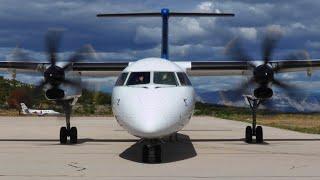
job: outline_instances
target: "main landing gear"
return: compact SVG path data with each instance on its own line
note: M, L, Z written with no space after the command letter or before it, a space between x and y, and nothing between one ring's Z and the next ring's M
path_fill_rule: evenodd
M63 101L62 104L63 108L65 112L66 120L66 127L61 127L60 130L60 143L62 144L66 144L67 142L68 136L70 139L70 144L76 144L78 139L77 130L77 128L75 127L70 127L70 119L72 107L70 103L70 101Z
M153 140L149 139L151 140L144 140L143 144L144 143L142 151L142 161L145 163L161 163L162 159L161 146L161 144L160 140L157 139Z
M245 136L245 141L248 143L252 143L253 141L253 136L256 136L256 143L263 143L263 128L260 126L256 126L256 112L261 102L261 100L255 97L248 95L243 96L246 98L249 103L250 108L252 112L252 126L248 126L246 127Z

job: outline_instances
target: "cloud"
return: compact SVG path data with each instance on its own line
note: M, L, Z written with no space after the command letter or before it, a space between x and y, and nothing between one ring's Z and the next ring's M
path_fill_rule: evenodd
M95 0L89 1L84 0L72 1L58 0L54 1L46 0L30 0L26 3L19 0L2 0L0 8L0 60L13 60L12 53L17 44L33 59L46 62L47 56L45 52L45 33L50 28L66 28L59 50L59 59L66 59L76 50L86 44L90 44L96 49L97 61L133 61L147 57L159 57L161 46L161 18L97 18L96 13L137 12L159 12L161 8L168 7L171 11L186 12L231 12L237 15L231 18L170 18L169 31L169 57L173 60L231 60L223 52L226 44L231 40L239 36L244 39L244 47L253 58L261 59L260 41L268 29L283 35L272 59L283 59L288 53L303 49L308 51L312 58L320 58L320 22L317 17L320 1L307 1L293 0L289 3L285 1L264 1L246 0L242 1L204 0L165 0L161 1L145 0L138 0L134 1L128 0L116 1ZM209 91L233 88L243 79L235 77L213 77L193 81L198 91ZM310 88L316 92L319 85L320 74L316 71L313 77L308 79L305 72L279 75L279 78ZM32 81L33 77L21 76L23 81ZM108 86L114 84L110 80L102 79Z
M215 9L214 2L212 1L204 1L206 2L201 2L197 7L198 10L206 12L210 12L221 13L221 10L220 10L216 8Z
M134 41L137 44L149 44L154 46L160 44L161 38L161 28L157 27L153 27L149 28L147 27L139 26L136 31L136 33Z
M242 27L244 28L240 28L238 29L240 34L241 34L242 37L248 40L255 41L257 38L257 33L258 33L256 29L252 27Z
M320 41L316 41L308 40L306 44L307 46L311 48L320 49Z
M237 16L233 18L170 18L170 43L176 46L202 44L211 47L223 46L231 39L239 35L251 41L259 38L263 29L272 26L279 26L289 37L281 43L281 48L286 50L286 46L291 49L310 49L312 57L320 54L320 52L313 50L318 47L307 45L307 41L320 41L319 34L320 22L313 16L317 11L318 2L310 1L302 2L294 0L290 4L279 1L223 1L219 0L211 1L194 1L196 0L154 2L149 0L139 0L134 3L128 0L118 1L105 1L101 0L68 2L68 1L31 0L21 6L16 6L22 2L15 0L3 0L0 9L0 19L2 23L0 27L0 47L14 47L18 43L27 49L38 51L44 51L44 34L49 27L61 27L67 29L60 51L71 51L80 47L84 44L91 43L99 52L112 53L121 52L130 54L130 51L144 51L152 49L159 45L161 37L161 18L95 18L96 13L111 12L143 12L158 11L163 7L169 7L171 11L234 12ZM249 42L248 49L256 46ZM258 49L253 52L256 57ZM301 6L309 10L302 10Z

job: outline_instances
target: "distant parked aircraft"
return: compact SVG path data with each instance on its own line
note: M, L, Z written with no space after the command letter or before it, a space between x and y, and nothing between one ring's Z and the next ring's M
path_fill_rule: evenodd
M40 116L53 115L60 115L60 113L53 110L44 110L30 109L23 103L19 103L21 104L22 112L23 114L28 115L36 115Z

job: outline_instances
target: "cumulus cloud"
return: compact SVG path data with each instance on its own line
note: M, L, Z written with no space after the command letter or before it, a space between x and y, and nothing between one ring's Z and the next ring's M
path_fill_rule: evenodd
M212 1L204 0L179 0L175 1L169 0L158 1L146 0L138 0L133 3L131 0L115 1L96 0L88 1L83 0L71 1L59 0L55 1L45 0L31 0L25 3L18 0L2 0L0 8L0 59L5 60L12 59L12 51L18 44L32 58L45 62L46 58L44 43L44 37L47 29L54 27L67 29L58 52L61 59L66 59L77 49L85 44L91 44L96 50L97 60L102 61L113 60L128 60L133 61L141 58L153 56L160 57L161 44L161 18L96 18L96 13L135 12L158 12L163 7L168 7L171 11L212 12L231 12L237 15L232 18L170 18L169 30L170 44L170 58L174 60L230 60L223 53L225 45L232 39L239 36L245 39L245 48L254 59L261 59L260 46L260 38L270 29L274 32L284 35L273 57L279 59L284 57L290 52L306 48L312 58L318 58L320 54L320 22L317 18L319 2L309 0L303 1L293 0L289 3L284 1L228 1L216 0ZM232 77L223 79L212 77L214 78L196 81L195 85L200 90L208 91L232 87L239 79ZM286 74L278 77L297 83L309 82L300 74ZM319 78L312 78L313 85L318 85ZM315 77L319 77L319 73L314 73ZM25 80L32 80L32 78L25 78Z
M247 39L252 41L258 38L264 28L273 27L277 26L296 43L290 43L288 39L285 39L284 45L289 45L291 49L298 46L304 47L311 36L316 37L320 26L318 21L314 17L315 8L318 3L313 1L309 1L302 3L299 1L291 1L290 4L279 1L242 1L244 2L230 1L227 2L218 0L212 1L195 1L191 0L181 1L164 1L160 3L147 0L140 0L134 3L128 0L120 1L105 1L101 0L69 2L60 0L56 1L46 1L32 0L22 6L16 6L22 2L15 0L4 0L1 5L0 10L1 29L0 34L0 47L12 47L19 43L25 48L43 52L43 38L46 30L51 27L62 27L67 29L62 51L70 51L79 47L84 44L91 43L100 51L104 51L109 53L145 50L152 49L160 44L161 30L161 18L95 18L96 13L111 12L143 12L158 11L163 7L169 7L171 11L234 12L237 16L233 18L170 18L170 43L174 45L188 45L203 44L209 47L221 46L226 44L230 39L240 35ZM317 55L314 50L315 46L307 46L312 52L312 56ZM309 10L307 12L301 9L300 6ZM255 46L251 44L247 46Z
M198 44L200 39L204 39L202 38L205 37L207 32L206 31L201 25L197 19L193 18L184 18L173 21L173 22L169 37L171 38L171 43L172 41L175 45L190 44Z
M157 27L153 27L149 28L147 27L139 26L136 31L135 40L134 38L135 43L140 44L146 44L155 45L160 43L161 37L161 28Z
M201 2L197 7L200 11L209 12L221 13L221 10L217 9L214 5L214 1L204 1L206 2Z
M248 40L255 41L257 38L257 33L258 33L256 29L252 27L243 27L238 29L240 34L241 34L242 37Z

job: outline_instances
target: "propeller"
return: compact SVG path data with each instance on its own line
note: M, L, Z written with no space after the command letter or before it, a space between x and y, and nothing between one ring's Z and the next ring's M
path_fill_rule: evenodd
M263 39L261 44L262 56L262 62L258 66L253 60L245 51L239 38L234 39L230 41L226 47L226 54L231 56L232 58L243 62L247 62L252 72L252 74L247 81L243 82L240 87L235 90L243 92L249 87L253 84L257 84L259 86L254 91L255 97L262 99L267 99L273 97L273 90L269 87L272 85L276 86L288 92L296 87L292 85L275 78L274 74L286 68L284 63L282 63L277 67L272 67L270 63L272 59L272 56L282 35L276 31L268 30ZM303 53L293 53L288 56L291 60L300 58ZM307 53L304 53L306 59L308 58Z
M43 73L44 79L36 85L35 93L40 94L39 92L47 85L50 85L50 89L46 92L53 94L60 99L64 96L64 93L59 87L61 84L75 87L84 88L79 80L75 80L70 78L68 79L66 76L67 71L69 71L73 64L87 58L96 57L95 53L93 49L89 44L83 47L70 56L68 60L62 62L59 60L58 53L59 46L62 38L62 31L56 30L52 30L47 32L45 39L46 52L49 64ZM26 53L22 53L18 48L14 54L15 59L25 59L25 57L28 57Z
M70 79L66 79L66 73L70 68L75 63L88 57L95 57L95 53L93 49L90 45L86 45L77 51L67 60L63 66L58 66L57 63L59 62L58 55L58 50L62 35L61 31L49 31L46 36L46 40L47 54L50 64L50 65L44 72L44 80L39 83L36 89L41 89L48 84L52 87L51 90L54 95L58 97L62 97L63 91L57 88L62 84L76 87L83 88L82 84L78 81Z

